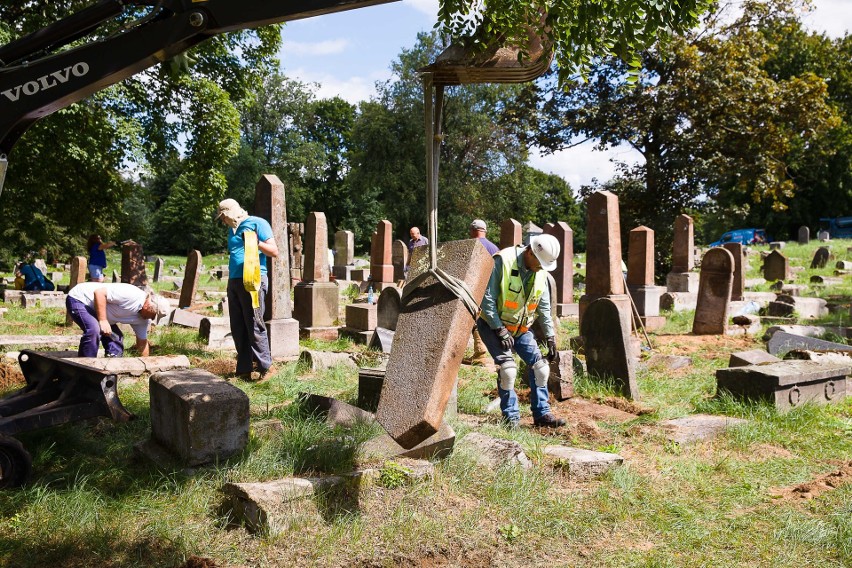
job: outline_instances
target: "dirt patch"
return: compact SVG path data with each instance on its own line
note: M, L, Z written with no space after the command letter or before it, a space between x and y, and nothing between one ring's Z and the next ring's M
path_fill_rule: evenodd
M617 397L594 398L596 403L608 406L635 416L639 416L653 413L655 410L651 408L643 406L633 401Z
M203 369L216 375L224 377L235 373L236 365L236 361L229 358L204 359L198 358L193 358L191 361L191 367Z
M208 558L194 556L190 556L185 563L181 564L179 568L220 568L220 565L213 560Z
M770 489L770 493L773 497L782 499L795 501L802 499L806 500L815 498L825 492L839 487L848 483L852 483L852 460L844 464L837 470L821 475L810 481L790 487Z
M754 338L745 336L734 336L714 335L706 336L684 335L657 335L652 338L655 349L663 354L690 356L700 353L702 358L714 359L719 358L726 358L730 353L757 348L762 348L763 344Z
M25 379L17 362L8 359L4 357L0 359L0 390L5 390L13 387L22 386L25 384Z
M754 444L748 448L748 458L754 461L761 461L774 458L788 459L792 459L796 458L796 455L784 448L768 444L762 443L760 444Z
M637 415L629 412L606 404L602 404L579 398L572 398L567 400L554 403L553 406L561 417L565 418L572 421L597 421L623 423L636 419Z

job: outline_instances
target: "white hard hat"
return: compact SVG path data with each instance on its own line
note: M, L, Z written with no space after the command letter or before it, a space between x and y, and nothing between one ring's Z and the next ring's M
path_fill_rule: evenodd
M560 245L557 239L551 235L547 234L542 234L531 238L529 247L541 264L542 268L546 271L551 272L556 268L559 255L561 250Z

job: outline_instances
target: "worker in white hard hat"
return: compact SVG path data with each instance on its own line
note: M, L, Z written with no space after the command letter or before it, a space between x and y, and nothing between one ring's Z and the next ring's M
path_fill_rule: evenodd
M540 235L532 238L529 245L505 248L494 255L494 267L481 306L481 314L477 321L477 327L484 342L498 369L498 391L504 423L511 428L517 427L520 419L518 399L514 386L517 374L517 366L512 351L516 352L526 365L533 419L535 427L559 427L565 425L565 421L553 415L548 400L549 396L547 385L550 372L549 360L554 360L557 352L555 327L551 315L550 297L546 273L555 270L560 252L559 241L551 235ZM529 327L539 318L545 334L548 351L546 361Z

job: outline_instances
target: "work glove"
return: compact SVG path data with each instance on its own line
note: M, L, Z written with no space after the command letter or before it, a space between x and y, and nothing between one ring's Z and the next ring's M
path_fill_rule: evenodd
M500 340L501 341L501 345L504 351L511 351L514 345L514 339L511 334L506 327L500 327L499 329L495 330L495 332Z
M548 361L553 362L557 358L558 354L556 340L555 336L549 336L546 340L548 351L547 357Z

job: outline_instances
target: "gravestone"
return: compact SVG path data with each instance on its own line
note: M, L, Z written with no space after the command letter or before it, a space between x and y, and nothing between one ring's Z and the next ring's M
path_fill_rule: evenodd
M143 289L148 283L145 266L145 259L142 245L132 241L126 241L122 246L121 283L128 283Z
M381 291L386 285L390 285L394 283L394 268L392 262L392 225L390 221L386 220L381 220L377 225L376 231L373 233L371 241L371 258L370 273L373 284L374 290Z
M816 251L812 260L810 268L813 269L820 269L825 268L830 258L830 249L827 247L819 247Z
M654 284L654 230L644 226L640 226L630 231L628 246L628 261L627 284L628 291L645 328L649 330L661 329L665 324L666 318L659 315L661 295L667 290Z
M550 374L548 380L548 391L553 395L556 400L561 401L574 397L573 372L573 362L574 358L573 351L569 350L558 351L557 357L552 361L550 361Z
M573 231L564 221L545 225L544 232L555 237L560 245L560 253L557 263L557 267L551 272L556 284L556 298L551 298L551 302L557 305L557 315L561 317L578 316L578 305L574 302L573 283Z
M522 243L525 245L529 245L531 237L537 236L543 234L544 230L531 221L530 220L527 224L522 227Z
M783 355L790 351L802 350L826 352L852 352L852 346L833 342L811 337L781 331L774 333L767 344L767 351L773 355Z
M338 330L335 325L339 310L339 293L337 285L329 281L329 267L327 261L328 240L326 216L321 212L311 212L305 224L305 245L302 270L303 278L294 288L294 318L299 321L300 335L304 338L319 338L333 340L338 338Z
M402 291L397 288L387 288L381 292L378 300L377 309L377 326L395 332L401 309L401 301Z
M634 400L640 398L636 381L635 362L631 356L630 339L631 322L630 313L607 297L601 297L589 305L580 324L580 332L583 339L586 356L587 372L589 377L604 380L614 380L615 386L624 396Z
M377 420L401 447L411 448L438 431L447 405L454 391L462 358L474 323L474 317L463 302L430 274L414 287L410 284L405 288L405 294L388 362L384 386L376 415ZM475 238L443 243L437 250L438 267L466 284L473 300L477 305L481 302L493 265L493 259ZM412 255L409 282L429 269L429 251L424 247L418 247Z
M739 301L743 300L745 291L745 275L743 245L740 243L726 243L722 246L731 253L734 262L733 267L733 279L731 297L731 301Z
M87 280L88 272L86 257L80 256L74 256L71 261L70 280L68 290L69 291L78 284ZM72 325L73 321L70 314L70 310L66 312L66 326Z
M810 240L810 234L809 227L805 226L801 226L798 231L798 244L803 245L809 244Z
M266 296L264 317L270 344L270 351L273 358L288 358L297 357L299 353L299 323L292 316L290 259L288 253L288 226L286 214L286 202L284 185L276 175L266 174L260 178L255 187L255 200L254 205L255 215L265 219L270 223L275 241L279 249L279 257L267 259L268 291Z
M515 219L510 218L503 221L500 226L500 233L499 248L502 249L522 244L523 238L523 230L521 224Z
M188 255L179 301L178 308L188 308L193 305L202 268L202 256L200 251L196 250L192 250Z
M579 302L579 314L581 326L585 309L595 300L605 296L609 297L623 309L630 319L631 310L629 297L626 293L622 268L621 243L618 199L616 195L608 191L601 191L591 194L587 200L587 251L585 291Z
M764 277L767 281L772 282L780 280L783 281L789 279L791 276L789 264L789 259L776 249L768 254L764 261Z
M819 232L818 230L818 240L821 242L826 242L830 241L830 236L829 232L824 230L820 230Z
M394 240L392 244L392 254L393 276L394 281L398 282L406 279L406 268L408 264L408 251L407 244L401 240Z
M372 338L375 329L377 325L377 320L378 308L377 304L362 303L348 304L345 309L346 326L339 330L339 336L343 337L347 337L359 344L369 344Z
M698 299L694 319L692 333L696 335L714 335L725 334L727 328L728 310L731 298L734 259L729 251L720 247L714 247L705 254L701 266Z
M351 272L354 267L354 232L346 230L340 230L335 233L335 256L334 265L332 269L334 277L340 280L350 280Z
M303 246L304 223L288 223L287 227L289 247L289 255L290 277L292 281L297 281L302 279Z
M785 248L786 244L786 242L782 241L774 241L769 243L769 249L770 251L775 250L781 250Z
M163 274L163 270L165 262L161 257L157 257L154 262L154 269L153 282L158 284Z
M681 214L676 217L674 225L672 265L671 271L667 276L667 292L686 292L693 293L698 291L698 275L692 271L695 265L694 238L694 225L693 220L689 215Z

